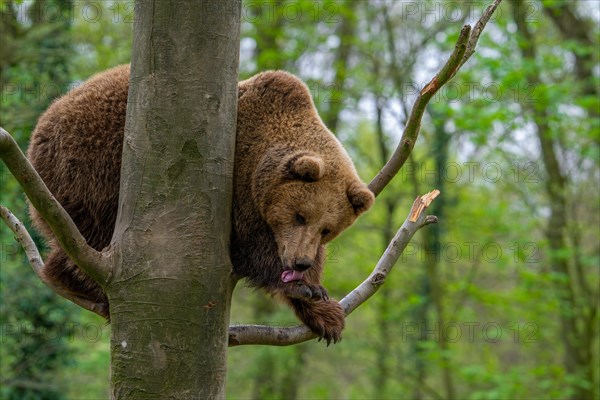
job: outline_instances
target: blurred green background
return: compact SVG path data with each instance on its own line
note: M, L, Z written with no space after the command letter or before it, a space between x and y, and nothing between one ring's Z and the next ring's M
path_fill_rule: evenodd
M329 247L325 283L333 298L341 298L366 277L405 218L415 196L437 188L443 191L430 210L441 222L419 232L378 294L348 318L343 342L333 346L312 342L288 348L250 346L229 349L228 398L343 399L359 398L420 399L598 398L600 221L599 216L599 37L600 3L596 1L504 1L482 35L475 55L431 102L424 117L420 138L408 163L367 214ZM488 1L278 1L242 3L240 80L267 69L286 69L306 80L323 120L346 146L364 180L369 182L395 148L415 96L443 64L450 53L463 23L475 23ZM133 1L0 1L0 73L1 97L0 125L13 134L24 151L36 121L52 100L99 71L131 60ZM51 293L36 278L7 226L0 225L0 399L101 399L108 398L109 356L109 328L102 320ZM234 296L231 323L297 324L291 311L240 282ZM29 224L25 197L5 166L0 164L0 202Z

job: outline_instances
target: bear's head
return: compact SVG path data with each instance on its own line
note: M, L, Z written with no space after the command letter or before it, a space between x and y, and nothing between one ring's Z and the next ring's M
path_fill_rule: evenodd
M371 207L374 201L374 195L360 179L349 156L338 140L326 127L319 116L309 89L299 78L282 71L267 71L240 83L238 94L238 129L236 155L238 172L237 177L242 182L251 182L251 202L273 234L282 266L281 281L288 282L303 279L303 273L322 261L320 247L333 239L354 222L359 215Z
M257 179L254 191L260 198L258 202L262 217L270 227L275 238L283 268L281 279L285 283L303 279L303 273L316 263L319 248L333 239L353 223L359 215L371 207L374 201L374 195L358 178L353 168L333 162L328 162L318 155L309 151L280 149L272 151L266 156L256 173L270 178L266 180ZM273 179L274 172L278 179Z

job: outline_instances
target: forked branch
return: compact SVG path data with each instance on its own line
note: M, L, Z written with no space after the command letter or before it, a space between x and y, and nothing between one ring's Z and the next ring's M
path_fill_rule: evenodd
M85 272L101 284L108 279L110 268L106 256L89 246L69 215L51 193L33 167L22 152L10 134L0 127L0 157L24 190L31 203L49 225L56 238L69 257Z
M429 101L458 71L474 52L479 36L492 15L502 0L495 0L492 4L486 9L472 30L470 25L463 26L453 52L447 61L438 73L421 91L413 106L399 143L391 158L369 184L370 188L376 196L382 191L398 172L408 158L416 142L420 130L423 113Z
M347 316L359 306L369 299L384 283L388 275L411 239L419 229L429 224L437 222L437 218L433 216L427 216L423 212L439 194L438 189L419 197L414 202L409 215L390 243L372 272L366 280L340 301ZM229 346L256 344L280 346L294 345L317 337L306 325L300 325L286 328L257 325L232 325L229 330Z
M103 317L103 305L89 301L89 300L75 296L64 288L57 286L50 280L46 277L43 271L44 263L34 242L23 223L16 218L12 212L5 207L0 205L0 217L11 230L15 236L15 238L24 250L32 268L41 281L52 290L56 293L78 305Z

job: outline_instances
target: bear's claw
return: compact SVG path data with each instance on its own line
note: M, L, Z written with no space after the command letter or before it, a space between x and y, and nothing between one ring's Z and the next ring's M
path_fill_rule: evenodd
M310 286L310 289L312 293L311 298L311 299L316 300L322 300L326 301L329 300L328 292L327 291L323 286L319 285L313 285L315 286Z

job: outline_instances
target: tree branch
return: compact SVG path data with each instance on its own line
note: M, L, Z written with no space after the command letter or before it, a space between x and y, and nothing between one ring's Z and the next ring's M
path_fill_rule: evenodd
M340 301L346 315L351 313L373 295L384 283L387 277L414 234L421 228L429 224L438 222L436 216L426 216L423 212L439 194L439 190L435 190L422 196L418 196L414 202L409 215L390 243L374 269L367 279ZM301 325L290 327L276 327L257 325L232 325L229 330L229 347L234 346L256 344L280 346L294 345L317 337L307 326Z
M51 193L9 133L0 127L0 157L17 180L25 192L31 203L42 216L49 226L61 246L72 260L85 272L93 278L101 285L110 277L110 268L107 255L97 251L88 245L69 215Z
M75 296L63 287L57 286L44 275L44 263L42 259L35 243L28 232L23 223L16 218L8 208L0 205L0 217L11 230L15 236L16 241L21 245L25 252L32 268L41 281L52 290L64 298L80 306L101 316L105 316L102 304L92 302L86 299Z
M381 170L368 185L376 196L382 191L398 172L408 158L416 142L420 130L422 117L426 106L430 100L458 71L474 52L479 36L495 10L502 0L495 0L482 15L472 31L470 25L464 25L462 29L452 54L439 72L421 91L413 106L412 110L399 143L391 158Z
M460 64L460 68L472 55L475 51L476 45L478 41L480 35L489 20L502 0L494 0L494 2L488 6L484 12L475 25L472 31L467 45L467 49Z

